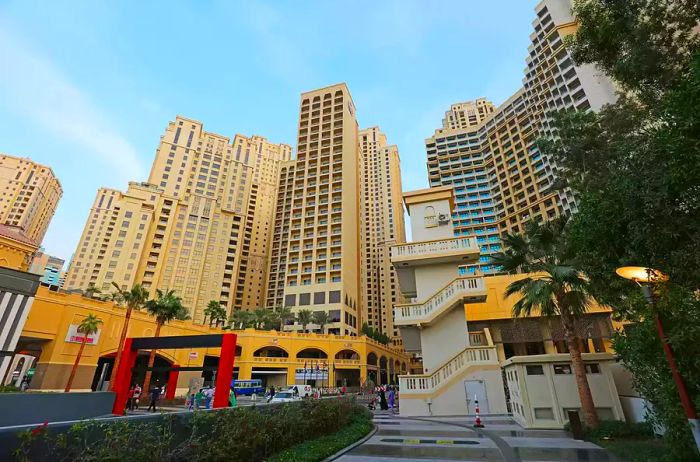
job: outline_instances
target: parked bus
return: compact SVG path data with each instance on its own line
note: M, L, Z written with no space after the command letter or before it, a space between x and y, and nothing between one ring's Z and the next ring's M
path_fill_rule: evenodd
M233 379L231 385L237 395L244 395L249 396L253 394L261 395L265 391L262 385L262 381L260 379L244 380L237 380Z

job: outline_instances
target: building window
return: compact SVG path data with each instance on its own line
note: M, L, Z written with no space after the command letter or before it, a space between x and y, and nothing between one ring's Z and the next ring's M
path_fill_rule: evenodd
M324 304L325 302L325 292L318 292L314 293L314 304L318 305L319 304Z
M329 294L329 303L340 303L340 291L330 291Z
M599 364L597 363L587 363L584 365L587 374L599 374L600 372Z
M571 366L568 364L554 364L553 366L554 372L555 374L560 375L568 375L572 374Z
M305 305L310 305L310 293L301 293L299 296L299 304L300 306Z
M527 375L544 375L543 366L541 365L527 365L526 367L526 371Z
M294 294L290 294L292 295L286 295L285 298L285 306L295 306L296 304L296 295Z

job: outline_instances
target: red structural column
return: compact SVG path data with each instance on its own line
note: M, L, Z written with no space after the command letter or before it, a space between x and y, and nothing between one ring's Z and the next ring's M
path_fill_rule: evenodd
M113 389L116 394L112 412L113 414L122 415L124 414L127 402L133 367L134 367L137 355L137 351L132 349L133 338L126 338L119 362L118 369L116 373L115 383Z
M213 404L213 408L218 408L227 407L229 403L230 386L232 381L237 337L236 334L230 333L223 334L218 370L216 378L216 391Z
M175 398L175 393L177 388L177 384L179 373L179 365L173 364L169 374L166 389L166 393L165 398L170 400Z

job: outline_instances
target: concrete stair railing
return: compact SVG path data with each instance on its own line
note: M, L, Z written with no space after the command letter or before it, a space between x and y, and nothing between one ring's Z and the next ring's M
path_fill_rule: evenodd
M496 347L492 346L484 347L469 347L459 353L431 374L399 376L399 389L402 397L408 398L412 395L431 395L437 392L442 387L456 377L467 371L471 366L480 365L488 365L499 366Z
M472 297L475 298L486 296L486 289L483 277L458 277L436 293L426 301L418 303L396 305L394 309L394 325L411 325L426 324L436 319L439 315L443 314L450 309L457 303L461 303L464 298Z

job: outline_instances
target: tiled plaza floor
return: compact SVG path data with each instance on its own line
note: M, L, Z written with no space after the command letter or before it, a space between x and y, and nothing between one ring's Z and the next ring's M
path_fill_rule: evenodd
M473 429L473 417L402 418L385 411L377 411L374 420L379 430L371 438L337 460L343 462L411 462L434 461L438 462L453 461L558 462L586 461L591 462L621 462L616 458L593 443L574 440L563 431L551 430L524 430L507 416L485 418L485 429Z

